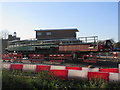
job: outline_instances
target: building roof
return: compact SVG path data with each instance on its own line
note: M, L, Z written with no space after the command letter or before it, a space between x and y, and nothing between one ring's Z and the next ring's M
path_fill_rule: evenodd
M78 32L78 29L76 28L36 28L35 31L54 31L61 30L59 31L64 30L73 31Z

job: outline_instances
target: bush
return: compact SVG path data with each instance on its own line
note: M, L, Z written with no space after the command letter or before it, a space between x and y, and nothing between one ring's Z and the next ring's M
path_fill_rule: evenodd
M9 71L3 71L2 81L3 85L2 89L5 90L3 89L17 90L15 89L20 90L26 89L33 90L39 90L43 89L41 90L47 89L51 90L56 89L66 89L66 90L74 88L80 89L89 88L120 88L120 83L109 83L105 81L102 79L95 79L87 81L79 80L73 80L75 79L69 80L60 80L58 79L53 75L49 73L51 72L45 71L37 73L31 72L25 72L15 71L15 70L11 72Z
M12 72L12 73L8 71L3 71L2 82L2 89L14 89L23 90L23 88L32 88L33 87L31 83L32 82L28 82L30 81L30 77L29 79L24 77L24 76L21 75L23 74L15 75L13 74L16 72Z

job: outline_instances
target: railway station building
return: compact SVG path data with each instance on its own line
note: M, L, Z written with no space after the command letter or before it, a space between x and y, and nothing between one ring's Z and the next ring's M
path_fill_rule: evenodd
M76 39L76 32L78 32L78 29L74 28L72 29L39 29L35 30L36 32L36 37L38 40L42 40L53 39Z

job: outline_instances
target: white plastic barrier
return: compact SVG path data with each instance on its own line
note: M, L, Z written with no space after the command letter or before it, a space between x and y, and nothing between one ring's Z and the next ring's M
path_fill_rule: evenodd
M50 69L51 70L55 70L53 69L58 70L65 70L67 68L64 66L54 66L52 65Z
M2 68L5 69L10 70L10 65L12 64L5 63L3 65L2 63Z
M23 64L23 71L36 71L36 65L25 64L24 66Z
M113 81L117 82L115 81L120 81L120 73L110 73L109 76L109 81L111 82L115 82Z
M99 72L99 68L94 68L82 67L82 71L93 72Z
M68 79L74 79L78 80L81 79L87 79L87 76L88 72L87 71L75 70L68 70Z

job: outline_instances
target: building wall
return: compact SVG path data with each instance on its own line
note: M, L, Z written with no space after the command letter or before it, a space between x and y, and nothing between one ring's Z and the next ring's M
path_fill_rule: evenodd
M76 32L75 31L67 30L66 31L65 30L64 31L62 30L60 31L60 30L56 30L56 31L36 31L36 37L37 39L68 39L68 38L76 38ZM51 35L47 35L48 32L51 32ZM39 33L41 33L41 35ZM38 35L39 34L39 35Z
M6 50L4 50L8 47L7 46L8 39L2 39L2 53L5 54L6 52Z

